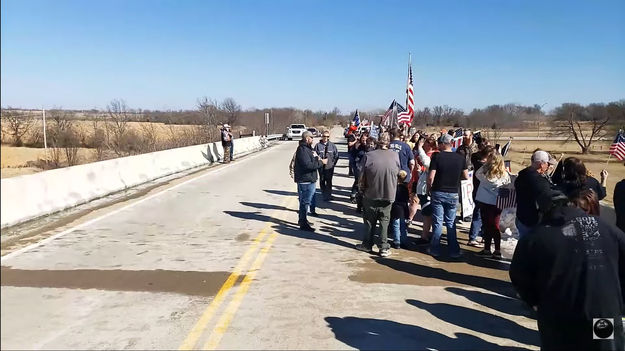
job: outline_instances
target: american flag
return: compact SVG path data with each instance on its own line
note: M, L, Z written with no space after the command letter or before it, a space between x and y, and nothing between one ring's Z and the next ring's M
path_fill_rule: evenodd
M454 137L451 144L452 148L456 149L462 145L463 140L463 136L459 136L461 137Z
M511 161L509 160L505 160L504 163L505 169L510 173L512 173L511 166Z
M625 133L623 130L619 130L618 134L616 136L614 141L610 147L609 151L610 155L612 155L615 157L619 160L625 160Z
M356 110L353 120L355 125L358 126L360 125L360 119L359 115L358 110Z
M503 210L503 209L512 207L516 207L517 204L516 199L516 192L514 188L501 188L498 190L498 194L496 202L496 207Z
M398 123L402 123L411 124L414 114L414 100L413 79L412 74L411 63L409 63L409 73L406 92L407 96L406 99L406 103L408 110L400 113L398 113Z
M505 157L508 152L509 152L511 143L511 139L509 139L509 141L502 147L501 152L502 157Z
M382 119L381 124L381 125L394 127L390 124L394 124L392 122L392 118L394 108L396 108L398 119L401 114L406 112L406 109L400 104L395 101L397 100L393 100L393 101L386 112Z

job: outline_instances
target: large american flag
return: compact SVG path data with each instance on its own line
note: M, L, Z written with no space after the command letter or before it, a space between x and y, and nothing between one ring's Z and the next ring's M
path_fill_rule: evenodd
M407 96L406 99L407 111L402 112L398 114L398 123L402 123L411 124L414 114L414 98L413 81L411 65L409 62L409 73L406 92Z
M625 133L623 130L619 130L618 134L616 136L614 141L610 147L609 152L609 153L615 157L619 160L625 160Z

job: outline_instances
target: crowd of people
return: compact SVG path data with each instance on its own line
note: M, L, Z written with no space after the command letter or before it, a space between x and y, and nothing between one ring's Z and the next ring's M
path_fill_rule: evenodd
M461 180L472 180L474 208L467 246L480 247L479 256L502 260L500 218L502 211L497 201L502 192L515 190L516 195L516 229L520 237L509 268L511 280L520 297L536 311L543 349L620 350L625 348L623 325L625 315L625 180L619 181L613 193L618 226L599 218L600 200L606 197L607 171L603 170L598 181L578 158L570 157L558 161L545 150L535 149L530 160L531 164L516 175L509 174L499 147L492 147L487 139L475 137L469 130L464 130L462 144L456 148L452 147L453 133L440 132L431 135L418 130L407 137L407 129L393 128L387 131L382 128L375 131L377 139L364 130L359 136L351 128L347 135L349 175L354 177L350 198L363 218L362 241L355 248L372 254L377 244L379 257L389 257L392 249L409 249L417 245L427 245L427 253L435 258L442 254L441 235L445 226L448 256L458 259L462 254L458 240L456 226ZM329 139L329 132L325 131L320 142L313 147L313 136L305 132L291 163L291 170L298 188L300 230L315 231L307 217L308 213L316 217L316 183L319 178L324 201L332 201L332 178L339 155L337 148ZM420 210L422 218L422 230L419 238L408 238L407 228ZM612 321L614 339L593 339L592 331L607 325L605 321Z

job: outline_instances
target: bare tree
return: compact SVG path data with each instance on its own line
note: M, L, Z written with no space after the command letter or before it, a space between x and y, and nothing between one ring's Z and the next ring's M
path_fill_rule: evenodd
M432 108L432 112L433 122L438 126L442 125L441 124L441 121L444 114L444 107L442 106L435 106Z
M113 99L107 107L108 120L106 124L108 138L107 139L110 148L114 151L117 156L126 156L130 154L130 147L126 144L129 140L128 135L128 122L131 121L131 113L128 108L125 101L122 99Z
M139 144L141 152L154 152L159 150L158 135L156 128L154 123L142 123L140 126L141 131Z
M62 167L61 155L64 155L68 166L72 166L77 164L79 160L78 153L80 146L80 142L81 136L74 123L71 112L60 109L53 109L48 112L50 119L49 133L51 148L49 152L50 162L56 167Z
M100 122L96 118L92 122L92 133L89 138L88 143L91 148L95 149L96 155L96 160L100 161L105 159L106 143L106 130L100 127Z
M223 102L221 106L225 114L227 124L234 125L238 121L239 115L241 111L241 107L233 98L227 97Z
M197 101L197 108L200 113L202 121L201 126L201 132L205 133L205 137L203 142L210 142L214 141L217 135L215 127L218 123L219 116L221 112L218 102L214 99L209 98L205 96Z
M28 112L23 114L8 107L7 109L3 109L1 114L2 126L2 131L13 138L13 145L17 146L21 146L24 144L22 139L28 131L35 125L33 117Z
M589 109L590 121L585 123L581 122L583 114L578 112L570 112L568 117L565 121L560 121L558 127L558 134L568 136L567 141L573 139L577 142L581 149L581 154L587 154L589 151L593 142L605 136L606 132L605 128L610 120L609 115L595 111L593 115L592 109Z

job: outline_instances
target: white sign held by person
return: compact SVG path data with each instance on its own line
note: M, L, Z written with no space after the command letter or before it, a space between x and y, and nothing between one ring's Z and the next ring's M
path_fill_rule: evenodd
M471 170L469 173L469 179L461 181L460 189L461 193L460 197L461 199L461 215L463 219L472 216L475 205L472 195L473 191L473 181L472 179L473 173Z

